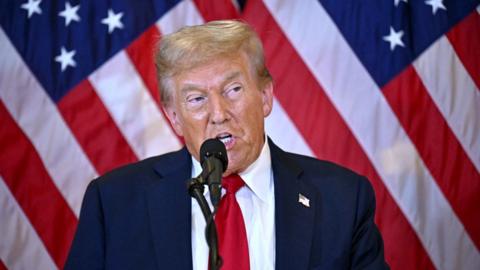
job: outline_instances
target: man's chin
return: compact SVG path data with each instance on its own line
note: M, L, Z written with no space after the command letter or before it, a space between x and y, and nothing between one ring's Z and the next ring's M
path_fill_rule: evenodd
M227 170L226 170L223 175L224 177L232 174L237 174L241 172L239 168L236 166L232 164L233 166L230 165L230 160L229 163Z

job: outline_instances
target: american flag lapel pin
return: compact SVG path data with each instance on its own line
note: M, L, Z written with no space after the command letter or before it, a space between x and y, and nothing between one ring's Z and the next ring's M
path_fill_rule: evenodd
M306 207L310 207L309 199L302 194L300 192L299 195L298 202L302 204Z

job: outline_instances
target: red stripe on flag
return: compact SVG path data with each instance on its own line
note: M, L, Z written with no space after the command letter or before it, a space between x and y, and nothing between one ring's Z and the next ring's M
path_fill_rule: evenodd
M456 53L475 83L478 91L480 88L480 15L475 9L470 15L465 18L447 33L447 37L452 45Z
M198 10L202 15L202 16L206 22L214 20L227 19L234 19L239 17L239 13L233 4L231 0L218 0L214 1L208 0L193 0Z
M316 80L310 72L265 7L260 1L249 1L244 12L247 21L255 27L263 41L270 70L276 82L274 92L277 98L298 128L317 157L341 164L369 177L376 192L378 209L377 210L377 221L385 242L385 254L388 262L393 269L435 269L431 261L415 233L392 198L363 150ZM326 129L330 132L321 132ZM399 239L398 235L403 235ZM300 95L298 91L302 91Z
M73 89L58 102L58 107L60 112L73 133L99 174L102 174L122 165L139 160L136 156L118 128L88 80L84 80Z
M156 45L161 38L161 34L156 25L152 25L126 48L126 51L134 66L159 108L164 118L172 130L174 130L163 109L161 103L156 72L156 68L154 62L156 50ZM179 137L175 132L174 133L182 144L184 144L183 137Z
M475 168L428 93L415 70L410 66L384 87L383 92L393 110L407 133L415 145L420 155L445 196L470 235L476 246L480 248L480 215L478 215L480 208L480 176Z
M16 199L38 234L55 263L60 269L64 265L75 230L77 222L75 215L51 179L35 149L23 132L17 125L7 110L2 102L0 102L0 141L0 172L11 192Z
M160 97L159 93L155 67L154 60L156 44L160 39L161 35L154 23L154 25L151 26L144 32L126 48L126 52L142 78L144 83L152 96L156 103L160 105Z

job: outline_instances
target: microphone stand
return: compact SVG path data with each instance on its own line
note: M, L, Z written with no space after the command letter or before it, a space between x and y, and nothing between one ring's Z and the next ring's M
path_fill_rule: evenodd
M212 213L208 204L203 194L204 190L204 186L206 183L207 176L212 172L203 172L198 176L191 179L188 184L188 189L190 196L194 197L198 203L200 207L204 217L206 221L205 236L207 243L209 247L209 269L214 270L219 270L222 264L222 260L219 255L218 244L217 231L216 226L214 220L214 215L218 207L214 206L214 212Z

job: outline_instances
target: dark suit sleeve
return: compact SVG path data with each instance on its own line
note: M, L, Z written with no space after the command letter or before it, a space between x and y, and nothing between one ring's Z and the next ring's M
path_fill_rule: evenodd
M65 269L104 269L104 252L105 242L104 221L104 217L101 204L101 199L98 184L99 184L98 180L93 180L88 186L83 201L78 226L65 267Z
M367 179L362 178L358 187L357 207L355 228L352 245L351 264L351 269L389 269L389 268L384 259L384 252L383 241L379 231L374 221L375 211L375 198L373 189Z

